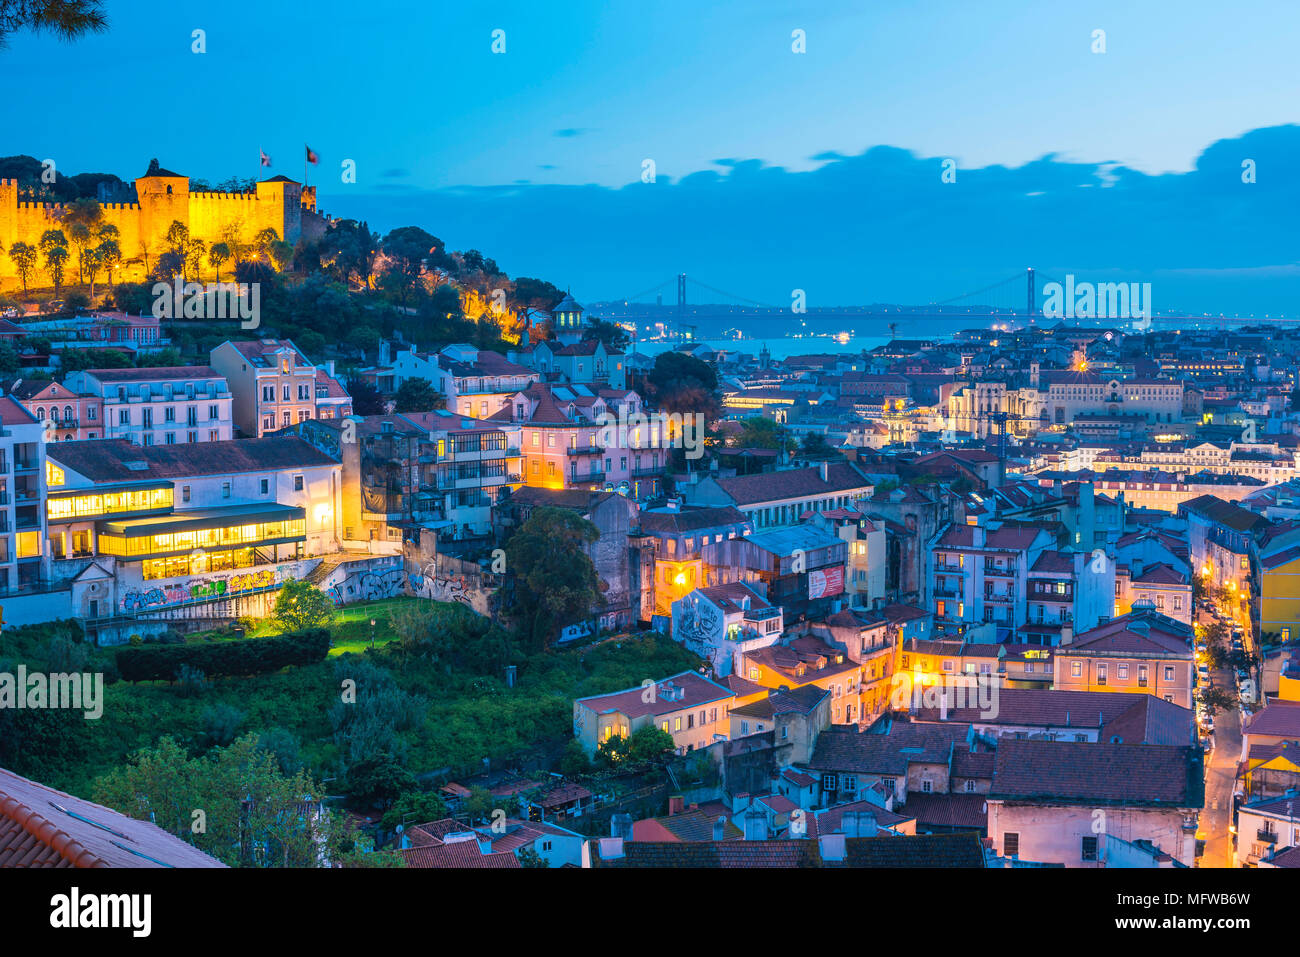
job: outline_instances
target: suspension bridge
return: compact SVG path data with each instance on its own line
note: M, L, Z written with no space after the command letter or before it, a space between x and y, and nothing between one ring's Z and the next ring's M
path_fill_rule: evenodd
M909 336L946 335L960 328L1054 326L1059 323L1125 329L1187 329L1300 322L1300 318L1177 314L1156 314L1147 319L1137 317L1139 290L1131 283L1095 285L1095 307L1075 316L1071 291L1077 287L1072 276L1062 279L1030 268L950 297L921 304L874 304L862 306L814 306L799 302L796 290L790 303L775 303L726 290L682 273L617 300L592 303L589 312L607 320L634 322L665 338L727 337L738 330L748 337L777 337L797 333L832 335L847 329L855 335L893 335L896 326ZM1044 299L1051 292L1070 300L1063 313L1044 314ZM1150 294L1140 296L1141 309L1151 313ZM1117 313L1113 311L1117 302L1124 307Z

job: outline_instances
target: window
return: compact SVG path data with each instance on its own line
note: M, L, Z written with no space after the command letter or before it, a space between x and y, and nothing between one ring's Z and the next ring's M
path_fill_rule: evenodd
M269 480L265 478L260 480L260 492L264 495L268 493L269 489Z
M1088 862L1094 862L1098 860L1098 840L1095 835L1083 836L1081 842L1081 860Z
M224 482L222 485L222 498L230 498L231 492L231 482Z
M1166 682L1170 682L1174 681L1174 666L1165 666L1164 671L1164 679Z
M1105 685L1107 682L1107 665L1104 663L1099 663L1096 667L1096 681L1098 685Z
M187 485L182 487L182 501L186 503L190 502L190 486Z
M1117 676L1119 680L1128 680L1128 663L1119 663L1117 666Z
M1076 660L1071 662L1071 677L1081 677L1082 673L1082 662Z
M1003 857L1016 857L1019 853L1019 836L1018 832L1006 832L1003 836Z
M932 782L928 780L922 781L922 793L931 793L933 789Z
M674 731L680 732L682 729L682 720L681 716L674 717Z
M883 777L881 780L882 785L888 790L892 792L895 790L896 782L893 777Z
M290 401L291 397L291 388L288 384L282 386L282 397L284 401Z
M830 791L836 790L837 784L836 774L823 774L822 779L822 786L823 790Z
M967 780L965 783L965 791L970 793L975 791L975 781L971 780Z

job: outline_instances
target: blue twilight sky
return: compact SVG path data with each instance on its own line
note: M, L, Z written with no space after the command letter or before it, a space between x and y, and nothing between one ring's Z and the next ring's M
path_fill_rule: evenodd
M208 180L256 173L259 146L275 159L274 172L301 178L304 141L322 156L311 175L325 212L367 219L376 230L420 224L456 248L479 248L512 274L546 277L588 300L628 296L681 272L763 303L789 304L793 288L806 289L809 305L933 301L995 282L1032 264L1048 275L1150 281L1156 309L1299 315L1295 212L1300 206L1300 72L1293 67L1300 3L1256 1L1245 7L1199 0L1164 3L882 2L547 0L451 3L404 0L226 0L222 2L108 0L112 31L71 45L22 33L0 57L10 118L3 152L54 158L63 172L108 171L134 178L155 155L165 167ZM190 52L194 29L206 30L206 54ZM340 182L344 159L356 161L357 183ZM942 162L956 160L957 183L941 182ZM1257 183L1242 184L1241 163L1255 160ZM794 29L806 32L806 54L791 52ZM493 54L493 30L505 31L505 53ZM640 182L646 159L655 163L656 182ZM1091 52L1097 29L1105 30L1105 53Z

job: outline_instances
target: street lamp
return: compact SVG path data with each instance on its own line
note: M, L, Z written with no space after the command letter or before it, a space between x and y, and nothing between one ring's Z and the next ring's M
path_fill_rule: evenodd
M370 645L372 649L375 647L375 632L376 620L373 616L370 620L371 632L371 640Z

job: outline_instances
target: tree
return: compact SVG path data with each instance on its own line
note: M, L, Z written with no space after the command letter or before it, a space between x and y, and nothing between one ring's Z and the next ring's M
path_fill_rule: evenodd
M404 381L394 395L395 411L399 413L414 412L426 412L445 408L446 399L428 380L421 378L412 378Z
M712 366L693 356L679 352L666 352L656 357L655 365L647 377L648 391L659 409L669 412L702 414L708 422L720 417L721 407L716 396L717 376Z
M22 283L24 294L27 294L29 281L36 268L39 257L38 250L26 242L20 241L15 243L10 247L9 254Z
M78 266L78 282L84 282L85 258L86 251L97 241L99 231L103 223L103 209L97 201L88 197L83 197L75 200L66 206L62 221L69 240L77 254Z
M400 795L391 805L381 819L381 826L389 830L395 829L398 825L409 826L423 824L446 818L448 814L448 809L444 801L435 791L409 791Z
M407 306L410 294L425 269L442 269L447 262L442 241L420 227L408 226L392 230L383 239L382 250L387 266L381 280L382 288L396 294L403 309Z
M588 340L594 339L601 341L609 351L620 352L627 346L630 340L627 330L617 323L596 318L589 317L583 330L583 339Z
M46 251L46 270L50 277L57 297L64 275L66 263L69 256L67 249L62 246L53 246Z
M788 448L790 443L785 437L784 429L773 420L762 416L753 416L743 420L741 431L735 436L735 448L775 449Z
M105 269L111 292L114 288L115 270L121 265L122 255L118 239L111 235L102 240L95 250ZM101 231L101 236L105 235Z
M166 231L165 238L170 251L180 257L183 263L187 244L190 238L190 232L187 226L178 220L173 220Z
M1197 692L1197 700L1213 715L1226 710L1233 710L1237 705L1237 698L1226 689L1220 688L1205 688Z
M356 415L363 416L384 414L385 404L382 396L374 386L363 380L356 380L349 383L348 388L353 401L353 410Z
M599 539L599 531L593 523L566 509L543 507L534 510L526 521L516 529L506 545L506 568L514 583L518 617L531 623L534 645L544 645L558 625L565 625L585 617L604 601L595 567L586 549Z
M343 829L328 809L302 814L303 801L318 802L323 789L308 773L283 774L273 754L259 748L257 736L251 734L194 759L171 737L163 737L155 748L142 750L94 784L94 800L139 820L149 820L170 833L231 866L270 867L313 867L325 865L339 852Z
M519 849L516 855L521 867L532 869L544 869L549 867L549 861L541 856L539 852L532 846L526 846Z
M297 631L322 625L333 619L335 612L333 601L310 582L294 580L285 583L281 588L276 601L274 616L285 631Z
M108 29L108 20L103 8L104 0L8 0L0 3L0 50L7 48L12 34L25 28L36 33L50 32L64 41L72 41L90 32L102 33Z
M16 349L9 342L0 343L0 376L12 376L20 370L20 356Z
M648 725L633 733L628 741L628 757L630 761L638 763L645 762L661 763L675 752L675 743L670 733L652 725Z
M220 274L221 266L231 258L231 250L229 245L224 242L215 242L209 250L208 257L209 264L214 268L216 281L221 282Z
M808 432L799 447L799 455L803 458L818 460L829 459L843 459L843 453L828 442L824 434L819 432Z

